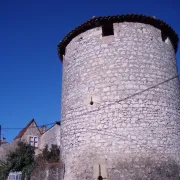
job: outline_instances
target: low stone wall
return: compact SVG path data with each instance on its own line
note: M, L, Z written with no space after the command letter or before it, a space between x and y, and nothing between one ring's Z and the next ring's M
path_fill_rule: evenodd
M138 180L176 180L180 179L180 166L174 161L173 160L161 161L158 162L152 159L148 158L143 158L137 159L139 158L136 158L132 159L124 159L124 161L122 161L114 165L114 167L110 169L109 168L107 169L108 179L117 180L123 180L127 179Z
M17 147L17 142L18 144L19 140L15 140L9 143L3 144L0 146L0 160L3 160L1 161L5 160L6 156L9 152L13 150Z
M48 180L57 180L62 179L64 166L63 167L63 163L59 162L57 163L45 164L41 165L34 169L34 170L31 175L31 180L41 180L39 179Z

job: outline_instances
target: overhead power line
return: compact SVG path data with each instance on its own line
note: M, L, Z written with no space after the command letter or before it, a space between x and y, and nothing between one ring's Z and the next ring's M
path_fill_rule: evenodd
M17 128L19 127L15 128L10 128L12 127L8 128L2 128L2 130L20 130L25 128L26 127L22 128ZM53 123L45 124L37 126L38 128L43 126L47 126L55 124L55 122L51 122ZM28 127L31 128L36 128L36 126L34 127Z
M143 90L131 95L126 97L119 100L113 101L104 101L102 102L108 103L110 104L107 104L97 107L97 109L91 110L87 112L81 113L78 115L74 116L70 118L68 118L68 120L71 119L73 119L77 117L85 115L98 111L103 108L113 105L117 103L119 104L121 102L129 99L133 97L141 94L145 92L155 88L172 80L180 76L180 74L177 74L177 75L170 78L164 81L152 86L148 88ZM76 111L74 113L78 112L80 111ZM82 108L81 109L82 111Z
M177 75L166 80L150 87L146 89L131 95L121 99L114 101L103 101L103 103L106 102L104 103L108 103L110 104L106 104L102 106L96 107L98 108L84 113L82 113L76 116L71 117L73 118L68 118L68 120L71 119L81 116L86 115L89 113L92 113L98 111L103 108L110 106L114 104L119 103L123 101L127 100L133 97L141 94L152 89L157 87L170 81L180 76L180 74L177 74ZM19 130L24 128L2 128L2 130ZM54 124L56 122L51 122L53 123L45 124L43 125L46 126ZM76 109L75 107L75 111L77 109L81 109L82 111L82 107L77 107ZM42 125L38 126L36 127L39 127L44 126ZM32 128L36 128L34 127L29 127ZM72 109L74 108L70 109L70 110L74 110ZM80 111L76 111L74 112L78 112ZM100 104L99 102L98 104ZM84 108L83 109L84 111Z
M114 103L118 103L127 99L131 99L129 98L133 97L137 95L141 95L140 94L155 88L158 87L158 86L168 82L180 76L180 75L177 75L175 76L160 83L150 87L146 89L136 93L127 97L120 100L114 101Z

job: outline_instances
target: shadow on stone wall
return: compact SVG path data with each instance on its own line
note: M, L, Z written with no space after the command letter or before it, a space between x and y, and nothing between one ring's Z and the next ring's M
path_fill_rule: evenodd
M108 171L108 179L111 180L123 180L127 179L138 180L180 180L180 167L175 161L171 160L167 161L155 162L155 161L148 158L144 159L134 159L128 162L121 162L116 164L115 168L110 169L106 170Z
M123 159L119 159L119 163L117 159L110 162L116 162L118 163L113 163L113 164L107 161L105 163L107 175L108 180L180 180L180 165L175 161L170 159L166 161L161 160L157 160L146 157L139 157L133 158L133 157L125 159L121 158ZM89 167L84 167L80 168L81 172L80 174L76 174L75 176L75 180L83 179L84 180L93 180L92 176L93 172L92 167L89 163Z
M62 179L64 167L63 163L60 162L56 163L44 164L35 168L31 174L31 180L41 180L39 179L46 180L57 180Z

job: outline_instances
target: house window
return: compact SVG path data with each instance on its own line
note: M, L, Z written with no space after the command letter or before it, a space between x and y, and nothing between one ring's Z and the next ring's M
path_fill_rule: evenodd
M8 180L21 180L22 178L22 172L10 172L8 178Z
M29 143L31 146L38 147L38 137L36 136L30 136L29 139Z
M107 23L103 25L102 26L102 36L105 36L114 35L113 23Z

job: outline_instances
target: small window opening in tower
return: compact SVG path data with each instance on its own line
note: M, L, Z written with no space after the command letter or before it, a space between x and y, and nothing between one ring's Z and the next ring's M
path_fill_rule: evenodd
M64 166L63 171L63 178L64 180L66 169L65 168L65 164L62 166Z
M83 37L81 37L80 36L79 41L82 41L83 39Z
M168 36L166 35L167 34L162 31L161 33L162 41L165 42L167 40Z
M98 180L103 180L103 178L101 174L101 166L99 164L99 173Z
M91 98L90 105L93 105L94 103L92 100L92 96Z
M102 27L102 36L105 36L114 35L113 23L105 23L107 24L103 24Z

